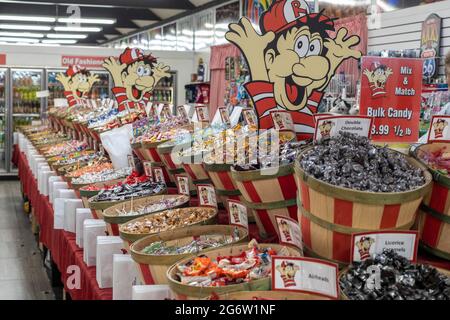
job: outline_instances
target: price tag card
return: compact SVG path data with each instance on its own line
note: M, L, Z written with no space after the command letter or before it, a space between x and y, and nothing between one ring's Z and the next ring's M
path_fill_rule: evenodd
M338 273L338 265L333 263L317 259L301 257L288 257L272 256L272 290L277 291L287 291L309 293L316 294L334 299L339 299Z
M374 125L372 131L372 140L378 142L416 142L419 137L419 128L422 86L423 63L421 59L395 58L369 57L362 57L362 63L361 94L360 105L361 115L363 115L374 118Z
M227 107L219 107L218 109L222 123L229 127L231 126L231 123L229 113L227 109Z
M318 120L322 118L327 117L339 116L339 114L329 113L323 113L319 114L313 114L313 117L314 123L317 123L317 119Z
M153 178L155 182L166 184L165 178L164 177L163 169L160 167L152 167Z
M96 139L94 139L93 142L93 148L94 150L98 150L98 143ZM128 156L130 156L129 154ZM129 161L128 163L130 163Z
M134 156L132 153L131 155L127 155L128 162L128 166L133 169L134 171L136 167L135 165ZM94 144L96 144L96 141L94 141Z
M189 178L185 175L176 174L175 176L178 192L180 194L182 194L190 196L189 185Z
M187 120L189 118L188 115L188 114L184 105L179 105L181 106L177 106L177 115L181 117L182 118Z
M167 120L171 118L172 116L172 114L171 109L169 105L165 104L162 108L160 115L160 119L163 120Z
M366 137L370 138L373 123L373 119L369 117L359 116L330 116L324 117L318 116L320 117L316 117L316 125L314 139L315 141L319 141L323 139L327 139L337 135L342 131L352 133L357 135Z
M352 238L351 261L358 262L365 260L376 254L382 253L384 249L391 249L411 261L416 262L417 260L418 238L418 231L380 231L378 232L371 232L352 234Z
M214 186L213 186L209 184L201 184L197 185L197 192L200 206L216 207L217 209L217 199Z
M277 110L275 111L271 111L270 114L272 118L272 120L274 124L274 128L277 130L286 130L295 131L295 129L291 113L287 111L283 110Z
M434 142L450 142L450 127L449 129L450 121L450 116L433 116L431 122L428 137L428 141L429 143Z
M208 122L210 121L209 116L209 111L207 106L196 106L195 109L197 117L198 122Z
M230 225L234 225L241 226L247 229L248 229L248 222L247 207L240 202L240 201L229 199L228 201L227 199L229 213L229 217Z
M152 178L153 180L152 167L151 162L149 161L144 161L142 162L144 170L146 176Z
M247 125L253 127L257 127L258 123L256 115L254 109L250 108L244 108L242 111L243 116L245 121Z
M299 223L293 219L285 216L280 216L276 215L275 218L277 223L279 238L279 243L284 244L291 245L296 247L303 253L302 237L301 230Z

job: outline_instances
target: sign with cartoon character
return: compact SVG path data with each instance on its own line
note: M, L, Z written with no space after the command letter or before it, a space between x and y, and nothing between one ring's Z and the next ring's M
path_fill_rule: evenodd
M221 121L222 123L228 127L232 126L231 125L230 117L229 113L227 109L227 107L219 107L218 110L220 115Z
M146 55L143 50L136 48L126 48L117 61L113 56L105 60L103 66L111 74L115 86L112 91L119 105L119 112L127 110L130 111L135 110L141 112L145 112L145 107L150 100L153 90L160 80L166 77L170 77L170 67L162 63L158 63L157 58L150 54Z
M161 121L165 121L171 118L172 118L172 113L169 105L165 104L164 104L161 110L159 117Z
M256 128L258 123L256 115L253 108L246 108L242 110L242 112L244 119L245 122L248 126Z
M197 192L200 206L217 207L217 199L215 191L214 186L213 186L209 184L201 184L197 185Z
M68 68L65 74L60 73L55 78L63 85L64 89L64 95L66 98L70 107L78 105L85 105L85 101L89 96L89 94L94 84L99 81L98 75L92 74L87 70L76 65L73 65Z
M229 217L230 225L234 225L241 226L247 229L248 229L248 223L247 208L239 201L231 199L227 200L229 212Z
M144 170L146 176L151 178L153 179L152 169L152 165L150 161L144 161L142 162Z
M312 138L314 133L314 124L312 115L316 113L324 92L339 66L346 60L352 58L359 59L362 53L351 48L360 43L359 36L349 36L346 28L339 29L334 37L330 36L331 32L335 31L333 20L323 14L323 10L319 13L312 13L306 1L302 0L276 0L262 15L259 22L261 33L257 32L246 17L241 18L240 22L230 24L225 38L238 47L247 60L252 80L246 84L246 89L254 104L258 115L259 129L264 130L274 128L274 123L269 111L280 110L288 110L291 114L297 135L300 140Z
M270 114L272 118L272 120L274 124L274 128L277 130L286 130L293 131L295 130L294 125L291 114L287 111L281 110L277 110L275 111L271 111Z
M166 184L166 182L164 176L163 171L161 167L152 167L153 177L155 182Z
M290 257L272 256L272 290L277 291L287 291L308 293L312 293L334 299L339 299L338 274L338 265L333 263L317 259L301 257Z
M198 122L205 123L209 123L210 119L209 118L209 112L208 107L203 105L200 105L195 107L195 110Z
M316 117L316 127L314 139L315 141L319 141L323 139L328 139L339 134L341 132L347 132L355 134L359 136L370 138L371 131L373 122L372 118L361 116L325 116L321 117Z
M276 215L275 218L277 223L278 229L279 239L279 243L284 244L291 245L297 247L303 253L302 237L301 230L299 223L293 219L285 216L280 216Z
M433 116L432 118L428 136L428 142L450 142L450 131L449 126L450 120L450 116Z
M351 251L351 261L356 262L360 262L370 258L376 254L382 253L384 249L393 249L400 255L415 263L417 260L418 238L418 231L380 231L378 232L371 232L352 234L352 241L353 245Z
M189 181L188 177L184 175L176 174L175 177L178 190L178 192L179 194L190 195L189 185Z
M397 58L363 57L361 71L362 69L360 103L360 114L374 119L371 132L372 140L379 142L402 142L409 143L416 142L419 137L419 127L422 84L422 59L417 59Z
M181 105L176 107L178 116L179 116L184 119L189 120L189 119L186 109L184 105Z

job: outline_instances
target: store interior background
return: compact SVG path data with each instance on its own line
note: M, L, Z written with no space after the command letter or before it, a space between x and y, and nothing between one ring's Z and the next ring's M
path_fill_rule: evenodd
M109 18L116 22L111 25L98 25L102 31L85 33L88 37L79 40L63 39L62 43L46 43L59 41L54 39L42 40L8 37L9 32L34 32L30 31L3 29L0 38L0 52L3 56L0 67L4 73L9 68L35 69L42 72L41 90L46 90L48 81L44 70L64 71L67 66L62 64L62 56L75 56L100 57L117 56L127 47L138 47L151 52L167 64L176 72L176 78L174 98L176 104L184 104L186 95L185 86L192 82L191 75L197 72L199 60L202 59L206 68L206 77L205 82L209 82L211 55L211 47L227 44L224 36L228 23L238 20L244 14L255 20L260 11L271 3L271 0L212 1L208 0L163 1L164 3L148 1L152 8L146 8L144 3L117 0L108 2L112 7L103 7L104 1L75 1L82 18ZM309 1L310 6L316 9L325 9L325 13L345 21L353 21L356 17L367 20L367 31L351 30L364 38L366 53L385 50L419 49L422 23L430 13L439 13L442 19L441 57L450 47L450 8L449 1L413 1L393 0L387 1L375 0L329 1ZM36 3L0 1L0 15L67 16L66 11L73 1L47 1ZM7 114L14 112L1 113L8 108L6 102L0 102L1 132L0 140L2 159L0 163L0 175L15 175L16 172L7 159L11 158L11 149L14 142L14 120L6 121ZM21 123L38 118L53 104L51 93L49 98L41 98L39 102L41 112L33 117L22 118ZM2 98L6 101L13 98L15 92L10 82L2 78ZM220 91L210 102L210 114L214 114L217 107L223 105L221 96L224 92ZM111 96L112 79L106 79L106 89L101 92L102 97ZM445 73L443 58L439 66L439 77L443 78ZM355 94L354 88L347 90L350 97ZM82 27L98 27L93 24L81 24ZM352 86L356 82L355 77L349 78ZM381 12L373 19L372 11ZM27 44L26 41L47 42ZM96 66L94 70L105 71ZM76 41L74 45L64 44Z

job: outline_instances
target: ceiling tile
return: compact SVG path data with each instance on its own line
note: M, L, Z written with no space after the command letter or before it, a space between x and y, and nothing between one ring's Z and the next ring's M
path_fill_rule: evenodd
M151 25L159 21L153 20L140 20L134 19L131 21L141 28Z
M138 29L132 28L114 28L122 34L126 34L134 31Z
M162 19L167 19L183 12L185 12L185 10L173 9L151 9L152 12Z
M210 2L215 1L213 0L188 0L197 7L201 6Z

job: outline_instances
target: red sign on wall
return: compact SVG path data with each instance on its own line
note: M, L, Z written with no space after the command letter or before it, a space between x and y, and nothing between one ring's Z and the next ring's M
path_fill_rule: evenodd
M69 56L63 55L61 59L61 64L63 67L67 67L71 65L78 65L84 68L101 68L104 60L109 57L97 56Z
M419 137L419 126L422 85L422 60L418 59L363 57L362 62L361 99L361 115L366 115L374 118L372 130L372 140L376 141L391 142L416 142Z
M6 63L6 54L0 54L0 65L5 65Z

